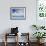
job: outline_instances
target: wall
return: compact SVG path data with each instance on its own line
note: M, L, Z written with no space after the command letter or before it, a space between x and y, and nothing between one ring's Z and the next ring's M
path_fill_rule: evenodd
M33 24L36 24L36 0L0 0L0 34L2 34L6 32L11 32L8 30L12 27L17 27L15 26L19 27L19 32L26 32L24 33L29 32L30 34L30 36L32 36L32 32L33 32L30 26ZM10 20L10 7L26 7L26 20Z

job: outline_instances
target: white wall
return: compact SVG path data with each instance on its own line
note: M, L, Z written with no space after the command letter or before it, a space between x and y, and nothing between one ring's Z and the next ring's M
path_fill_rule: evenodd
M9 32L9 28L13 27L17 27L15 26L19 27L19 31L22 32L29 32L31 37L32 35L32 30L30 26L33 24L36 24L36 0L0 0L0 34L4 34L2 33L6 32L7 29ZM26 20L10 20L10 7L26 7Z

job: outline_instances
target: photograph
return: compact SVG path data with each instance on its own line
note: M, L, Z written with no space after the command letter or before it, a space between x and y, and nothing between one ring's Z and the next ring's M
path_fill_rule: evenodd
M26 18L26 7L11 7L10 10L10 19L13 20L25 20Z
M0 46L46 46L46 0L0 0Z

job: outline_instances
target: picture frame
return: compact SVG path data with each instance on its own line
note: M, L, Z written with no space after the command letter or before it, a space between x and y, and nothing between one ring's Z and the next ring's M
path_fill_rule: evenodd
M10 20L26 20L26 7L11 7L10 10Z

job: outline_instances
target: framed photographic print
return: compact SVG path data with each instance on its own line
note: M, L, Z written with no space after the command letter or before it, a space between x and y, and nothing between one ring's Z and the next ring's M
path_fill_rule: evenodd
M10 19L13 20L25 20L26 18L26 7L11 7L10 10Z

